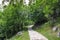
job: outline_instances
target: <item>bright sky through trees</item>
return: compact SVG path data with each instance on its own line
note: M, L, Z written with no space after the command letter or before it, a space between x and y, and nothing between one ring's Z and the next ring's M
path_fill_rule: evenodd
M24 5L27 5L28 7L29 1L30 0L24 0Z

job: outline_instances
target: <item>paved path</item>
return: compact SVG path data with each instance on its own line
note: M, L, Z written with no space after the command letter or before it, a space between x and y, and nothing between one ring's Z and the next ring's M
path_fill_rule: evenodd
M33 28L30 28L34 25L30 25L28 29L29 34L30 38L30 40L49 40L41 34L31 29Z

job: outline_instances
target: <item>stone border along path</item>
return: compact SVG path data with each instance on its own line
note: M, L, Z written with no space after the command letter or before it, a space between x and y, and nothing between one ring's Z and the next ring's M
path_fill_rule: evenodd
M33 30L32 31L32 26L34 25L30 25L28 29L29 34L30 38L30 40L49 40L41 34Z

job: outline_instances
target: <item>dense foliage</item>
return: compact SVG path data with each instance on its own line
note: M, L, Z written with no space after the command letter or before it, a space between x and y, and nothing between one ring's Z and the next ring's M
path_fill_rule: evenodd
M15 0L11 1L9 5L5 8L3 12L0 12L0 36L3 37L7 37L5 38L9 37L14 34L21 30L23 30L24 26L26 26L32 24L38 24L39 22L39 25L44 23L50 20L52 20L53 22L54 24L54 21L56 18L57 17L59 17L60 13L59 10L60 12L60 6L59 8L60 4L59 2L60 2L59 0L36 0L36 2L32 3L30 2L29 6L27 6L23 5L23 1L22 0L20 1L16 0L16 3L14 3L14 1ZM56 10L57 10L57 11L56 12ZM53 18L54 19L52 19L52 18ZM56 16L55 16L55 15L56 15Z

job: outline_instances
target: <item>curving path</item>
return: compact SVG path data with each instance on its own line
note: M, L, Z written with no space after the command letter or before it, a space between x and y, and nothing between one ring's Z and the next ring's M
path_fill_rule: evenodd
M30 40L49 40L41 34L33 30L32 31L32 26L34 25L30 25L28 29L29 34L30 38Z

